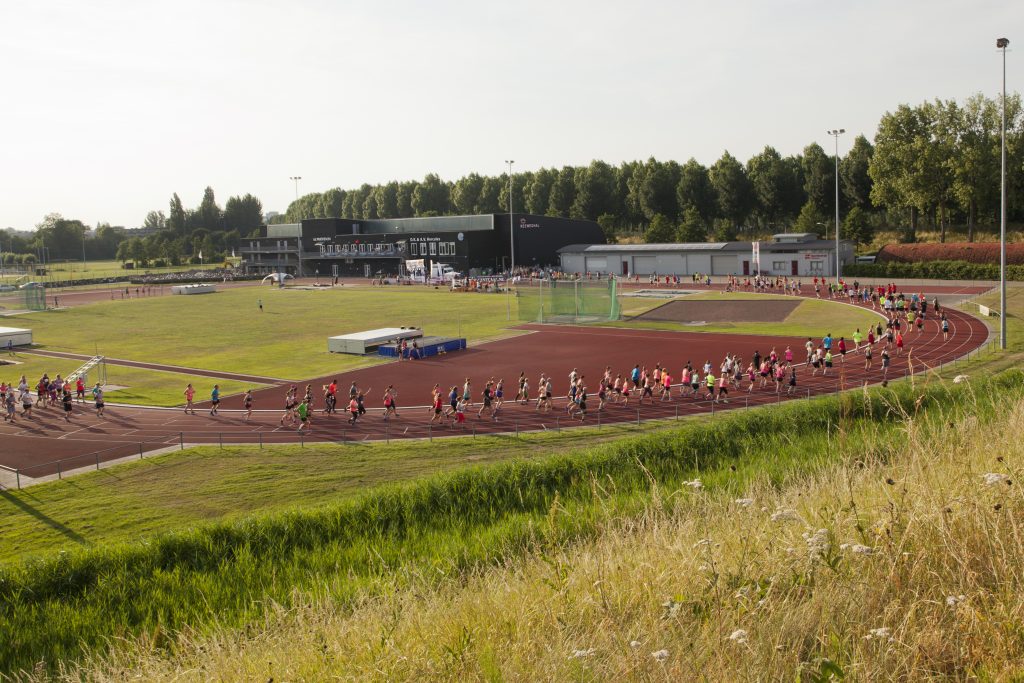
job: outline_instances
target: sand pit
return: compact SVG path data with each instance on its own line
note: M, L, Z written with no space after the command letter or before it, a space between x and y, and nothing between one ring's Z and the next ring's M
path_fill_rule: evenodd
M650 321L664 321L685 323L704 322L782 322L802 301L796 300L680 300L670 302L634 317L633 320Z

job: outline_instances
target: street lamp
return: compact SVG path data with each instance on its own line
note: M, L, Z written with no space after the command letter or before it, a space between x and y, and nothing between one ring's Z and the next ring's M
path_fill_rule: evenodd
M1007 348L1006 322L1006 224L1007 202L1006 175L1006 50L1010 41L1006 38L998 38L997 43L997 49L1002 49L1003 64L1002 81L1001 132L1001 203L1000 256L1000 348L1004 350Z
M511 305L510 294L515 262L514 241L513 198L513 186L512 177L514 160L504 160L508 166L509 184L508 197L509 213L510 235L510 264L509 275L506 283L507 315L508 320L511 320Z
M828 134L834 137L835 143L835 200L836 248L836 280L838 284L841 277L841 263L840 250L839 227L839 171L838 164L839 160L838 151L838 136L845 133L845 129L840 128L826 131Z
M297 201L299 197L298 188L298 181L303 178L300 176L292 176L288 178L293 181L294 181L295 185L295 197Z

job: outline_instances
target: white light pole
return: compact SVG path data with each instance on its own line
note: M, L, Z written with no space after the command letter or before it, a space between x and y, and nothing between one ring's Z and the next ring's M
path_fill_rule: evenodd
M303 178L300 176L292 176L288 178L293 181L294 181L295 185L295 196L296 202L299 198L298 185L298 181Z
M839 229L839 172L838 139L839 135L846 133L844 128L827 130L828 134L834 137L835 143L835 215L836 233L835 237L836 241L836 280L838 284L841 277L841 263Z
M512 177L514 160L504 160L508 166L509 182L508 197L510 236L510 266L509 273L506 284L507 314L508 320L511 320L511 302L510 295L513 276L514 278L514 258L515 254L514 247L514 231L513 208L513 184Z
M1007 348L1006 319L1006 224L1007 202L1006 177L1006 50L1010 41L1006 38L998 38L997 43L997 48L1002 50L1003 63L1002 82L1001 145L1001 210L1000 253L1000 348L1004 350Z

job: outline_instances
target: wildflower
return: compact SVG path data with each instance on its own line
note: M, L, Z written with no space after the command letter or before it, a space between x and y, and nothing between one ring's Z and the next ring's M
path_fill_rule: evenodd
M800 521L800 516L794 509L780 509L771 515L771 521L775 522L796 521Z
M681 608L682 604L678 602L673 599L670 599L663 603L662 602L662 607L665 608L667 617L673 617L677 616Z
M947 596L946 601L948 607L955 608L957 604L966 600L966 596L961 594L962 595L952 596L954 595Z
M747 507L751 506L755 501L751 498L739 498L734 501L737 505L743 507Z
M691 481L684 482L684 485L693 488L694 490L698 490L704 488L702 483L699 479L695 479Z
M669 654L668 650L662 649L651 653L651 656L658 661L661 662L665 661L668 658Z
M579 650L574 650L570 658L583 658L591 656L596 653L596 649L592 648L587 649Z
M995 486L1001 483L1008 482L1010 478L1006 475L1001 473L987 473L983 475L984 483L989 486Z
M641 643L640 641L636 640L631 640L629 644L630 647L634 649L640 647Z
M743 586L732 596L736 599L744 599L748 598L751 590L749 586Z
M878 627L880 628L871 629L868 635L863 638L866 640L870 640L873 638L883 640L887 640L891 639L891 630L887 627Z
M831 542L829 538L829 533L827 529L819 529L813 534L806 532L802 535L807 544L808 554L812 560L821 558L827 554L831 547Z
M860 544L851 544L845 543L840 546L840 549L844 551L848 550L854 554L869 555L873 555L876 550L872 547Z
M742 629L736 629L729 637L729 639L740 644L746 644L748 639L748 632Z
M953 383L958 384L966 382L969 380L969 376L965 374L961 374L954 377Z

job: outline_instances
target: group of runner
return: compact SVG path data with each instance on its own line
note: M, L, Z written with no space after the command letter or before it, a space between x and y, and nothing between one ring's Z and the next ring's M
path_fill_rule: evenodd
M3 415L4 421L13 423L18 420L17 406L22 406L21 418L32 419L33 410L45 410L50 408L62 410L64 420L70 422L75 404L84 404L87 399L87 390L83 378L79 377L73 382L68 379L64 379L58 374L51 378L46 373L32 386L23 374L17 384L0 381L0 411ZM88 391L88 396L93 403L98 417L103 417L105 408L103 388L99 382Z

